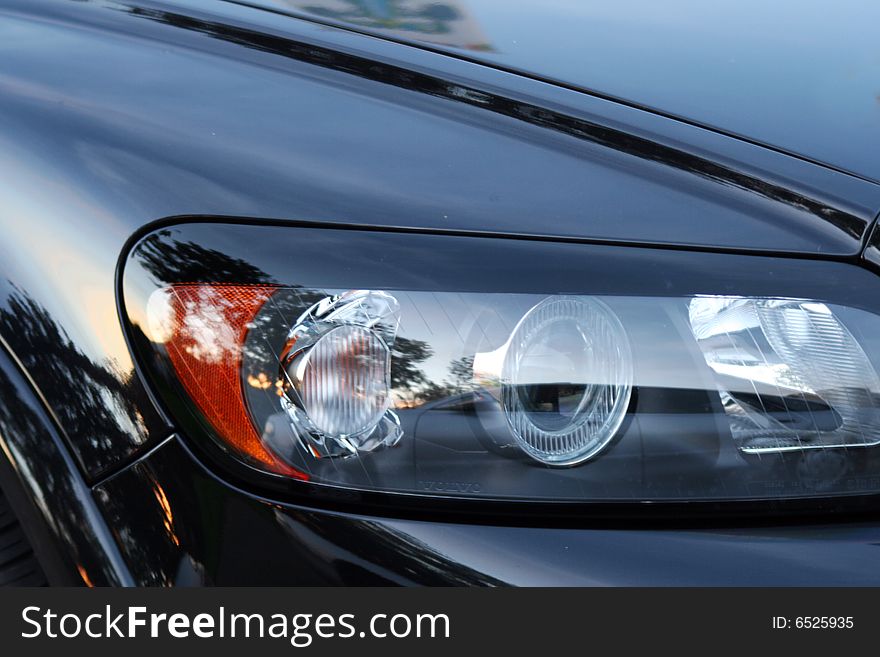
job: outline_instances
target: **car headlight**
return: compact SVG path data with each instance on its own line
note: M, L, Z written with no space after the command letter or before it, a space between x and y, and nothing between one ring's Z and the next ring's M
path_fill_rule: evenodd
M761 299L737 297L698 297L689 302L690 323L707 363L716 374L721 399L734 441L743 453L758 454L815 449L832 450L880 445L879 380L874 367L860 344L829 305L806 299Z
M203 434L253 468L321 488L526 501L668 501L781 499L880 492L880 344L880 306L866 290L880 286L873 273L843 263L518 240L302 228L191 224L143 237L132 251L124 275L125 304L141 361L177 420L194 439Z

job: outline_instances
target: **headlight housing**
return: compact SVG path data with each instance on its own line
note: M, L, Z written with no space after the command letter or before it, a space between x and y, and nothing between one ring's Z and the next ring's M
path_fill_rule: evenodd
M150 378L185 432L206 449L218 446L274 482L296 480L311 490L338 490L528 502L712 502L868 495L880 492L880 307L866 291L880 286L873 273L843 263L625 247L473 237L285 227L190 224L147 235L132 250L122 279L133 341Z

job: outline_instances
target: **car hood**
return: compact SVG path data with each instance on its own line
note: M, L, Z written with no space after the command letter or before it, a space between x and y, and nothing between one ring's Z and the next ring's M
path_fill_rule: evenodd
M723 0L707 3L702 0L613 0L584 2L580 0L441 0L252 0L246 3L432 48L612 98L753 141L869 179L880 180L880 43L874 34L880 21L880 3L863 0L839 0L833 3L817 0Z

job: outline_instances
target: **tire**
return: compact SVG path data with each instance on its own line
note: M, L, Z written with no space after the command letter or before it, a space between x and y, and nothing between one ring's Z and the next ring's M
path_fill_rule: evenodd
M0 586L47 586L47 581L28 541L1 490L0 492Z

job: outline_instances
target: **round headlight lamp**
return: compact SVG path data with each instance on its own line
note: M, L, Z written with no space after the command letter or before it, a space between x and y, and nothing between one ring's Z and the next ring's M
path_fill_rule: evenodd
M397 330L399 307L394 296L379 291L355 291L325 299L308 309L298 320L289 333L287 346L281 358L281 379L284 385L281 402L287 413L293 430L304 447L315 457L355 454L394 444L401 436L397 417L391 410L391 352L389 344L393 342Z
M532 308L517 325L511 337L502 370L502 403L515 440L524 452L541 463L560 466L575 465L598 455L612 440L624 419L632 391L632 366L630 349L624 329L612 311L601 301L588 297L550 297Z
M298 353L287 367L287 374L296 389L304 410L317 430L325 434L343 436L357 436L375 427L389 407L390 352L383 340L372 330L353 325L343 325L330 329L309 349Z

